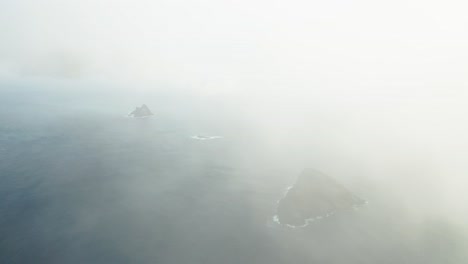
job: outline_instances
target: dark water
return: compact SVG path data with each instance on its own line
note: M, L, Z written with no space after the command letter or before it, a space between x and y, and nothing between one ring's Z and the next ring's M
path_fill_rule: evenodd
M359 195L371 201L367 207L357 211L335 216L301 229L292 230L276 225L271 221L277 200L288 184L294 181L296 171L286 169L280 164L268 161L267 150L261 157L262 145L255 143L256 135L233 120L206 122L206 115L179 115L161 101L159 105L168 114L150 119L131 119L124 117L115 103L86 105L87 100L79 99L69 104L57 99L44 104L40 95L20 100L17 92L7 94L12 100L4 101L0 118L0 263L321 263L467 263L465 230L443 218L416 220L402 207L363 189L357 190ZM222 139L199 141L189 137L198 133L222 135Z

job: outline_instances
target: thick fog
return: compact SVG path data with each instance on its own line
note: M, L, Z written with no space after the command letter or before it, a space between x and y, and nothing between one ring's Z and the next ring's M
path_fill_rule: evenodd
M0 263L392 263L466 263L468 259L468 164L468 126L465 121L468 111L468 57L467 4L461 1L339 1L175 1L1 0L0 5L0 239ZM273 221L278 201L307 167L326 173L368 203L358 209L318 221L304 228L289 228ZM144 103L156 114L148 119L131 119L126 114Z

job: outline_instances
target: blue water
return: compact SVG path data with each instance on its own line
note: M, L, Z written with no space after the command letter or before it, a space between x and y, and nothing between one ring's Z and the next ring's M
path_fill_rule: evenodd
M237 139L231 135L230 140L200 141L191 138L196 133L227 132L215 127L195 127L173 114L172 118L163 115L148 119L132 119L125 116L126 112L113 112L95 105L89 107L83 99L81 109L78 103L66 104L57 99L43 106L38 97L5 105L0 130L0 201L0 263L130 263L237 262L244 258L244 254L256 254L258 238L245 240L259 232L251 221L250 186L234 179L240 170L234 167L236 163L233 142ZM258 219L257 226L265 226L264 219ZM116 106L104 101L110 109ZM264 213L268 215L268 206Z
M413 226L397 207L388 207L363 193L359 194L370 201L368 208L328 219L302 229L289 230L274 224L271 219L275 212L276 202L288 185L295 180L295 175L283 165L268 160L269 153L258 140L258 135L228 111L221 111L216 101L210 106L193 96L180 97L163 94L130 99L118 93L68 92L61 90L45 93L38 89L8 86L3 93L0 111L0 263L240 263L464 263L466 239L461 230L442 219L431 221L425 226ZM125 117L126 113L141 103L147 103L157 116L147 119L133 119ZM193 135L220 135L216 140L195 140Z

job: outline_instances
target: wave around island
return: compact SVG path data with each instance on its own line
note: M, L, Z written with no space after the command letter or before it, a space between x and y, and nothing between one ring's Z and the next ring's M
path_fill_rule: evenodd
M283 227L291 228L293 229L298 228L302 228L306 227L310 224L315 221L321 220L325 218L329 217L335 214L335 212L333 211L326 214L313 217L304 219L304 224L300 225L298 225L284 224L280 222L278 214L278 208L280 203L288 194L290 190L294 187L295 183L294 184L287 187L283 193L282 197L281 198L277 200L276 204L275 213L272 218L273 222Z
M192 139L204 141L205 140L221 139L224 137L220 136L207 136L195 135L190 137L192 138Z

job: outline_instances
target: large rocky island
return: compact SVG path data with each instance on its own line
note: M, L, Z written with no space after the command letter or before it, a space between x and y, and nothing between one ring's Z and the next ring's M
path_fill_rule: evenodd
M275 218L280 224L295 227L306 226L308 222L328 216L340 211L353 208L366 202L356 196L343 186L330 177L318 171L310 169L306 169L299 177L294 185L289 188L285 195L278 203L277 214Z

